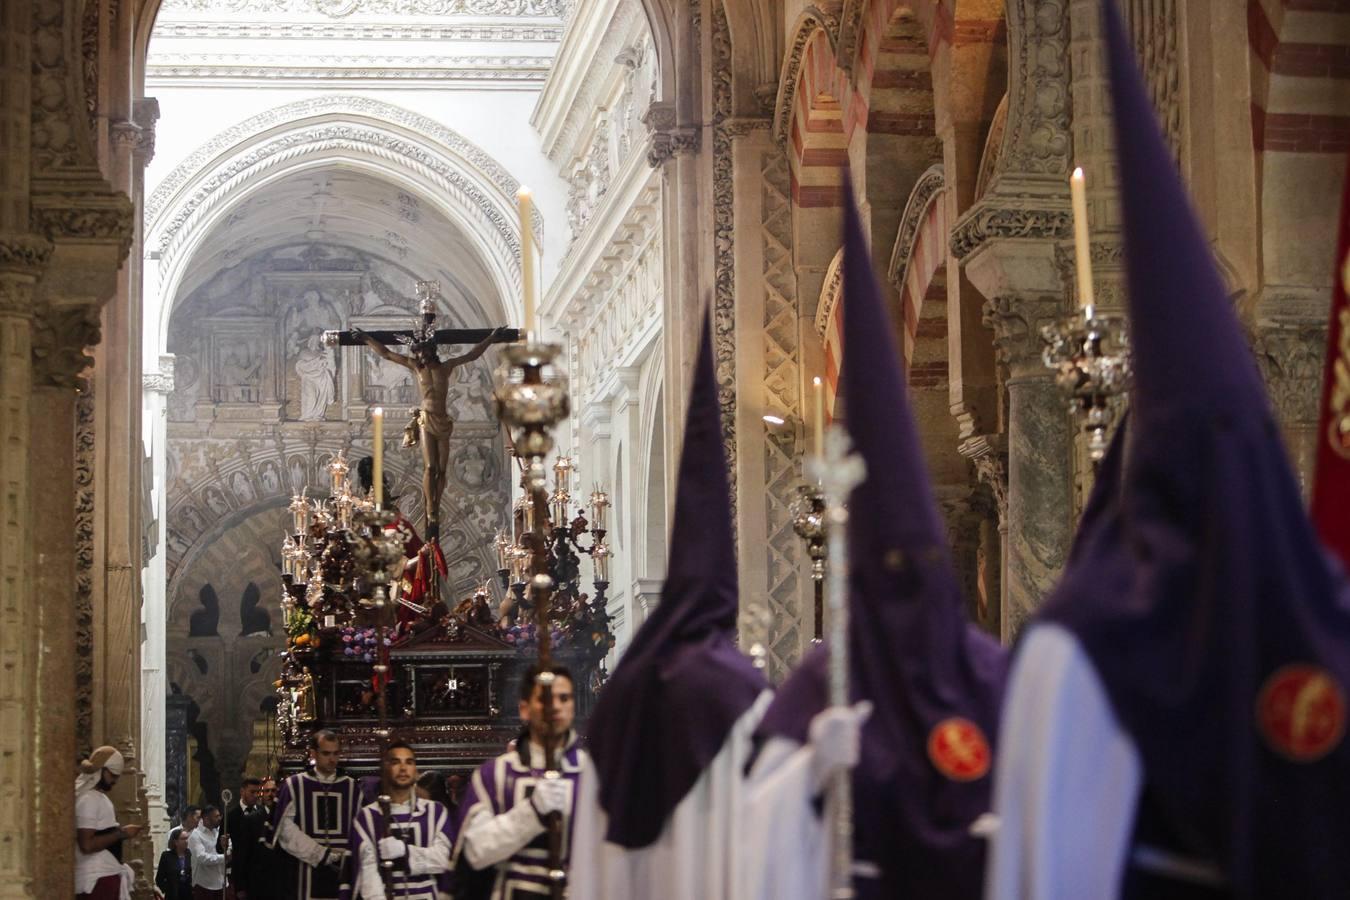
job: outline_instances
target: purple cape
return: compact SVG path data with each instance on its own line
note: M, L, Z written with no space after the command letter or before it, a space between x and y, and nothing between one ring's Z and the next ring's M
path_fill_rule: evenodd
M692 385L677 486L668 570L660 604L639 629L600 695L588 725L588 747L599 776L599 801L608 816L607 840L628 848L643 848L657 839L668 817L720 750L730 730L766 686L761 675L735 645L738 592L732 523L709 321L705 315L700 350Z
M941 518L931 489L908 400L901 362L856 208L850 203L845 213L843 384L849 434L867 466L867 479L855 490L850 505L850 696L874 702L874 713L864 727L861 761L855 772L855 857L876 863L881 871L879 892L858 885L869 894L915 898L978 898L982 891L985 842L968 834L971 822L990 809L992 758L1006 668L1006 650L966 621ZM759 731L804 740L811 717L826 704L826 653L817 648L781 687Z
M1350 671L1350 593L1342 573L1320 546L1305 511L1261 382L1204 235L1190 207L1134 62L1132 46L1111 3L1105 3L1124 221L1136 390L1132 405L1127 459L1117 446L1100 474L1062 581L1039 616L1072 630L1092 661L1119 719L1142 754L1146 798L1153 818L1181 844L1178 851L1212 860L1225 873L1235 897L1338 897L1350 895L1350 750L1343 739Z

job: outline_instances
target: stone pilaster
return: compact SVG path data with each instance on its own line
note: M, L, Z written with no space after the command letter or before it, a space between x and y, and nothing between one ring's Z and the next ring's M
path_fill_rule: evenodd
M47 308L34 326L32 403L42 413L31 418L30 471L33 485L40 486L42 497L31 523L34 551L34 604L38 657L35 756L38 760L79 758L75 738L75 708L71 700L75 690L75 408L81 373L88 361L82 352L85 345L97 339L97 310L67 310L60 315ZM40 770L35 780L37 856L34 870L36 897L69 896L74 890L73 812L69 800L69 785Z
M146 562L143 614L141 728L142 767L145 774L152 840L156 847L160 846L170 824L167 804L165 743L167 682L165 625L167 617L166 585L167 437L167 398L174 388L174 356L166 355L159 357L158 371L145 373L142 379L145 438L150 448L153 484L147 487L152 493L152 505L156 520L149 542L149 553Z
M37 598L34 591L33 512L41 498L34 496L31 470L33 285L50 252L50 245L26 235L0 235L0 807L6 810L8 826L0 831L0 898L34 897L34 881L39 843L35 840L37 759L34 749L37 690Z

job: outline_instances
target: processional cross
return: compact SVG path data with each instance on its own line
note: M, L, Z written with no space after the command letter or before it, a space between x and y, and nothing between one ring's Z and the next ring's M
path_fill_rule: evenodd
M439 296L439 282L419 281L416 286L420 304L420 318L411 330L343 331L325 331L323 340L326 346L367 346L384 359L407 369L416 377L421 398L420 407L414 411L413 438L421 445L424 463L423 482L425 505L425 528L429 542L439 538L439 508L445 485L451 437L454 425L446 405L451 376L456 369L479 358L491 344L515 342L520 339L519 331L510 328L440 329L436 328L436 302ZM441 360L437 350L440 345L474 345L467 353ZM397 344L407 345L410 351L407 355L394 352L390 347Z

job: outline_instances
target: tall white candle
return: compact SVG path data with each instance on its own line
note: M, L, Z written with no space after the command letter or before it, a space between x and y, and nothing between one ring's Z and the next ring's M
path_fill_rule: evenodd
M814 438L814 454L817 459L824 459L824 404L823 383L821 377L813 377L813 392L814 414L813 418Z
M372 410L373 428L373 476L374 498L377 509L382 508L383 498L382 470L383 452L383 421L384 413L382 407L377 407Z
M532 218L532 193L529 188L522 186L517 193L520 219L523 293L525 317L524 328L527 333L536 331L533 243Z
M1070 178L1074 231L1075 254L1079 300L1080 307L1090 308L1094 302L1086 196L1085 181L1082 169L1077 167Z

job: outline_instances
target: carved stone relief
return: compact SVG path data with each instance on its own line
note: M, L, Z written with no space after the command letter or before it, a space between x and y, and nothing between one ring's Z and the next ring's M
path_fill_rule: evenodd
M1071 150L1070 113L1071 109L1069 48L1070 28L1065 0L1011 0L1006 5L1009 58L1009 109L1000 168L1005 172L1047 175L1068 175Z
M735 194L732 152L733 138L725 126L730 117L732 100L731 39L723 5L720 1L713 4L712 74L714 91L713 154L714 259L713 342L721 411L724 449L727 459L733 519L736 515L737 488L735 312L734 201Z
M92 392L86 391L76 401L74 486L75 490L76 597L75 626L76 630L75 689L77 749L83 759L92 749L93 662L94 658L93 590L94 522L95 409Z

